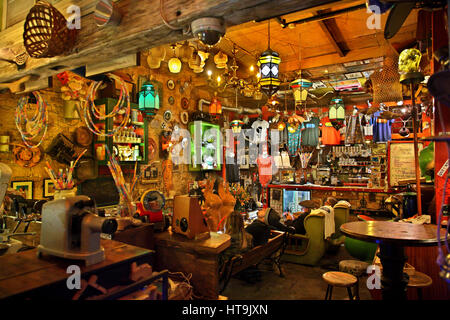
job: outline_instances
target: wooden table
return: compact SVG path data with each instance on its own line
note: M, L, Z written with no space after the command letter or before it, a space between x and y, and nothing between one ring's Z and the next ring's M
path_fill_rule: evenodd
M98 283L108 289L113 281L127 285L129 284L122 281L128 278L130 273L131 263L135 262L139 265L142 263L150 263L153 258L153 251L137 247L111 240L103 240L102 238L101 243L105 250L105 260L99 263L86 267L82 261L69 260L47 255L43 255L41 259L37 257L37 249L33 249L18 253L0 256L0 299L8 298L71 299L74 295L77 289L69 290L66 284L67 279L73 273L67 273L68 266L73 265L79 266L82 278L88 280L93 273L98 276Z
M382 296L384 300L406 300L406 290L408 282L408 275L402 271L407 258L404 251L404 246L435 246L438 244L437 235L437 229L436 225L416 225L408 223L381 221L357 221L343 224L340 229L345 235L356 239L378 243L380 248L379 258L383 267L383 272L381 280L382 290ZM445 238L445 230L441 229L439 231L442 242ZM436 263L434 260L428 263Z
M211 238L204 240L190 240L186 237L182 235L173 233L169 230L165 232L155 234L156 256L155 266L156 270L160 270L167 269L171 272L182 272L187 275L192 274L190 282L193 287L195 295L200 298L207 299L218 299L219 293L219 254L231 245L231 237L226 234L219 234L215 232L210 232Z

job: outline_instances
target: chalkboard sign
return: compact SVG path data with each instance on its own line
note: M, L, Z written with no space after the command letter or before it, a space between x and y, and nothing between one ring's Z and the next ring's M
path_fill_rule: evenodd
M119 203L120 197L113 178L107 176L105 177L100 177L96 179L90 180L86 180L78 186L78 194L87 196L95 200L97 207L100 207L116 205Z
M413 141L402 141L400 142L390 142L388 151L389 157L389 185L390 187L399 185L399 181L403 180L414 179L416 178L415 164L414 151L414 145ZM423 144L419 142L418 145L418 150L419 154L423 148Z

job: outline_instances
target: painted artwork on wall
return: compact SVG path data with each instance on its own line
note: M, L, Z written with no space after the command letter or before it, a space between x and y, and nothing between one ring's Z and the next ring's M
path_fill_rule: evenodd
M12 188L24 194L26 199L33 199L33 181L15 181L13 182L12 183Z

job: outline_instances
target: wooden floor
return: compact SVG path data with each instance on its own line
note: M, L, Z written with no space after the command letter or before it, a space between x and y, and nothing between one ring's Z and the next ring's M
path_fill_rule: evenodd
M261 281L255 284L249 284L237 278L232 278L227 288L222 294L232 300L245 300L249 299L262 300L324 300L327 285L322 279L322 274L331 270L337 270L339 260L352 259L348 254L343 246L338 253L332 256L325 256L321 262L321 266L314 267L287 263L282 264L285 275L284 279L279 277L277 271L270 271L268 266L261 266L262 274ZM348 294L346 288L333 288L332 300L348 300ZM365 284L365 281L360 281L360 300L372 300L371 295Z

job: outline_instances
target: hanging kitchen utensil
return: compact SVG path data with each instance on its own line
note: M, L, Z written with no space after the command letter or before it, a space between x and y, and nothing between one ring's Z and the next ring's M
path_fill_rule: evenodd
M73 48L78 30L75 28L69 29L68 24L65 18L59 11L46 1L38 0L28 13L24 24L23 43L29 55L34 58L42 58L58 56L68 52Z

